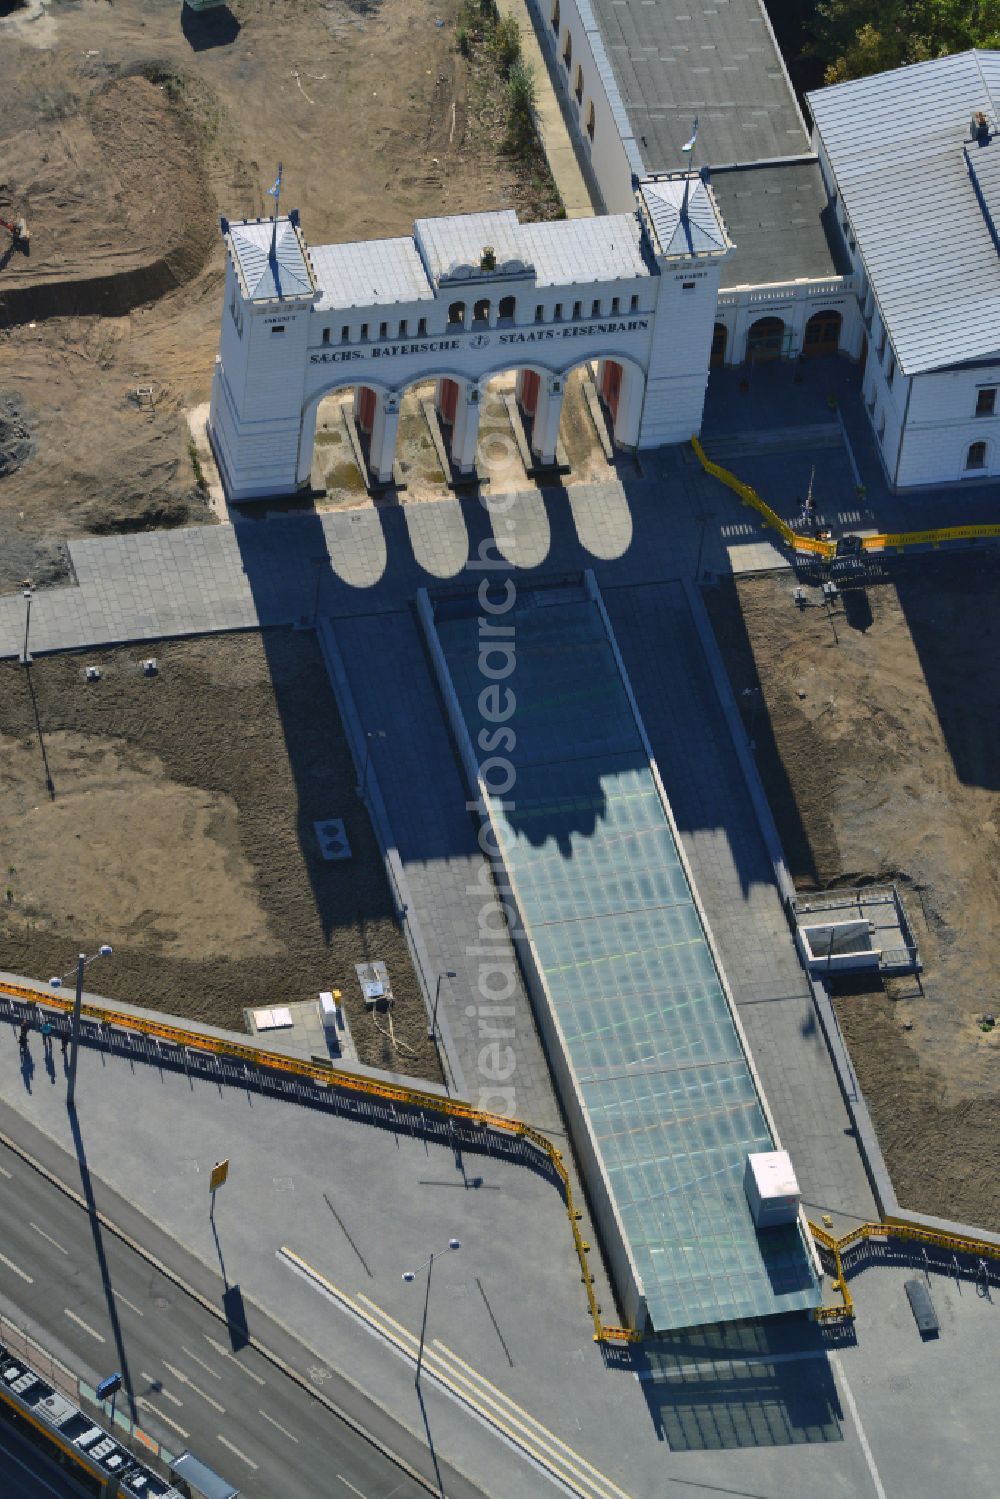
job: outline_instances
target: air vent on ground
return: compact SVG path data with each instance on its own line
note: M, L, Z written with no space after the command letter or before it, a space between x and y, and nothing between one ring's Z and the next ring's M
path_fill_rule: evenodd
M351 855L351 848L346 834L344 820L337 817L313 822L322 857L328 861L349 859Z

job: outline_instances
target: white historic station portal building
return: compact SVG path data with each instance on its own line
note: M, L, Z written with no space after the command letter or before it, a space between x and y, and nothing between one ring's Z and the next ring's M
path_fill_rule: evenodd
M391 482L401 394L413 385L434 380L455 476L474 476L480 406L486 382L501 372L516 370L518 400L538 469L555 464L564 384L574 367L591 364L617 445L632 450L685 441L699 431L710 366L841 353L861 366L864 398L889 486L904 489L1000 475L1000 53L969 52L822 90L808 97L815 123L809 136L760 0L737 0L705 13L696 67L668 27L664 7L630 0L531 0L550 47L548 65L571 118L592 201L610 213L523 225L511 211L419 220L411 237L309 247L297 215L223 224L229 263L208 429L228 496L235 502L292 493L309 485L317 408L324 396L349 386L375 484ZM696 173L669 170L697 112L697 151L710 162Z
M512 211L420 220L412 237L309 248L296 216L224 225L229 254L222 333L211 401L210 429L229 498L237 501L291 492L309 482L317 407L323 397L346 386L355 389L355 418L369 439L369 467L376 482L391 480L401 394L414 383L437 381L437 410L450 431L451 460L458 474L474 474L480 406L486 381L500 372L516 370L518 403L529 420L532 452L540 468L555 462L565 379L576 366L594 361L617 444L632 449L686 440L699 429L711 347L720 266L732 248L709 185L699 177L676 174L642 184L635 213L521 225Z

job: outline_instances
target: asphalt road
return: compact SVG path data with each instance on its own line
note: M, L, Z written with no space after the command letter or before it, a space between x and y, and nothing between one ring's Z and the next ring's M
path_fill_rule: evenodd
M0 1419L0 1472L4 1499L83 1499L83 1490L72 1483L4 1421Z
M183 1291L5 1145L0 1150L0 1309L89 1383L120 1370L125 1384L118 1405L176 1455L187 1447L252 1499L302 1499L303 1495L372 1499L417 1499L428 1490L245 1341L243 1315L253 1335L334 1402L430 1478L431 1461L379 1407L358 1405L359 1394L256 1308L241 1308L238 1289L226 1288L222 1267L214 1280L198 1262L133 1211L133 1222L120 1223L130 1210L102 1185L92 1182L73 1159L0 1104L0 1129L86 1198L92 1190L101 1211L232 1316L228 1324ZM447 1498L477 1493L463 1478L442 1466L441 1483Z

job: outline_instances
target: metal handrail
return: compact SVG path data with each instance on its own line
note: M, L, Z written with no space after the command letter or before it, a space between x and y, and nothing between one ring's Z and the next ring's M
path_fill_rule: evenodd
M579 1229L580 1216L560 1150L541 1132L519 1120L482 1111L467 1102L357 1074L345 1069L320 1065L223 1038L197 1033L156 1019L136 1016L89 1002L82 1005L81 1014L106 1026L113 1026L166 1041L191 1052L238 1059L253 1065L307 1079L332 1089L337 1088L464 1120L529 1142L547 1157L560 1181L597 1342L638 1342L642 1335L635 1330L603 1323L587 1258L589 1247ZM72 1001L22 985L0 980L0 994L67 1013L73 1009Z

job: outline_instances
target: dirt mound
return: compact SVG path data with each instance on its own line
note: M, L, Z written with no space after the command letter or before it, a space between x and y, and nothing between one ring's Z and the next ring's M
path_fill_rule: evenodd
M0 476L11 473L20 468L32 452L32 437L19 403L14 397L0 396Z
M102 86L82 104L72 97L64 99L40 127L28 127L3 144L7 181L0 184L0 215L15 211L24 215L32 231L29 256L10 257L0 280L0 326L70 315L120 315L162 296L195 277L204 264L214 232L211 204L203 182L199 133L193 119L204 117L204 100L197 111L190 109L186 81L156 64L142 64L136 71Z

